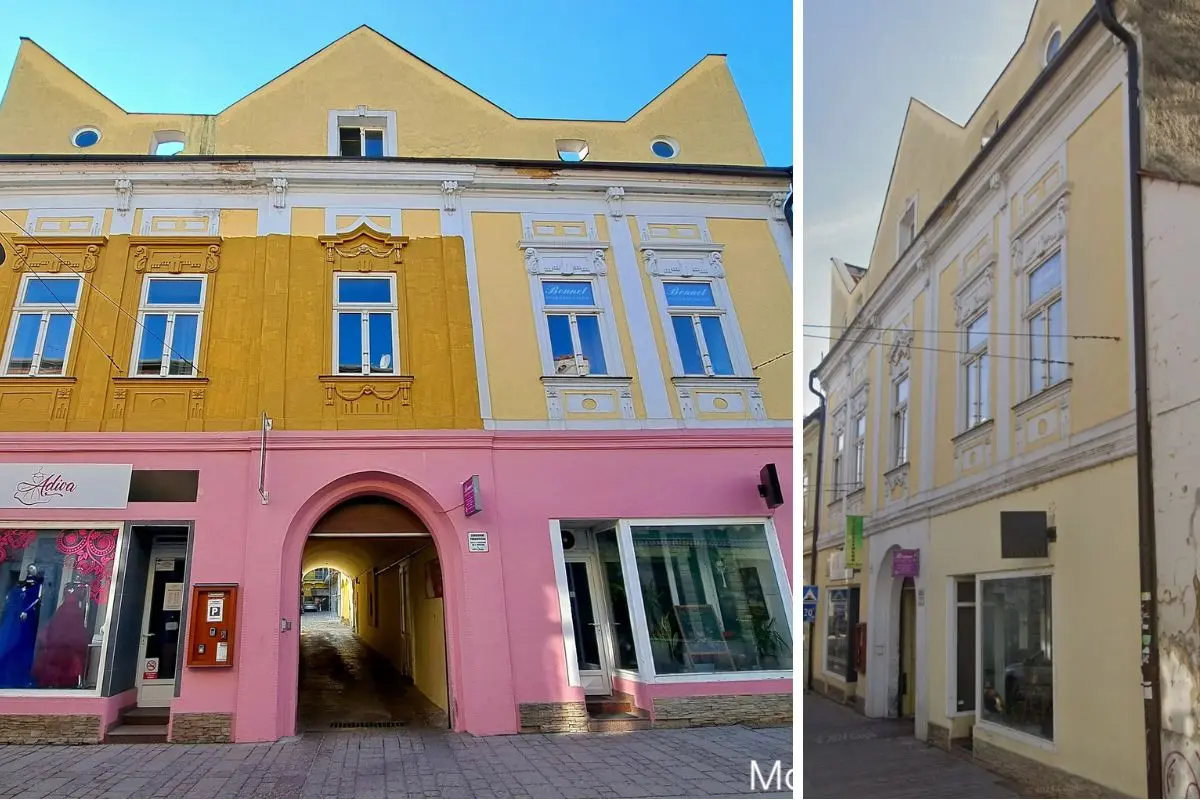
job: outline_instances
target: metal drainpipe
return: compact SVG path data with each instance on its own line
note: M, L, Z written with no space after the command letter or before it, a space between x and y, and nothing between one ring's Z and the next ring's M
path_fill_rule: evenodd
M819 432L816 467L813 492L814 516L812 536L812 555L810 561L810 585L816 585L818 553L817 543L820 530L820 509L821 497L826 416L826 398L815 386L816 370L809 374L809 389L819 400ZM815 620L809 632L809 644L807 656L807 665L806 688L812 691L814 648L815 642L812 638L812 633L816 628Z
M1136 39L1117 19L1111 0L1095 0L1095 8L1104 26L1123 43L1127 56L1127 79L1129 122L1129 172L1132 257L1134 366L1135 370L1135 428L1138 490L1140 607L1143 632L1149 636L1148 648L1139 640L1139 649L1146 648L1142 660L1142 682L1144 702L1147 790L1150 798L1163 798L1161 731L1162 727L1157 627L1157 563L1151 427L1149 411L1148 344L1144 256L1143 202L1140 174L1142 147L1140 92L1140 59Z

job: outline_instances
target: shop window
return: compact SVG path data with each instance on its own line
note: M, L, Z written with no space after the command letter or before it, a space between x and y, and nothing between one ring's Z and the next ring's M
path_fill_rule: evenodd
M966 411L965 423L968 430L990 419L989 394L989 367L988 350L989 322L987 312L983 312L966 326L966 345L962 365L965 390Z
M94 689L98 684L101 662L101 654L118 534L116 530L0 529L0 689Z
M778 576L762 525L705 525L631 526L633 554L644 607L649 643L655 674L667 675L792 669L792 636Z
M76 277L54 277L28 273L22 279L7 340L5 359L5 374L10 375L48 376L65 374L66 360L75 327L82 285L81 279Z
M1028 273L1026 280L1028 302L1025 315L1029 336L1030 377L1029 394L1033 395L1062 381L1067 377L1066 337L1062 283L1062 257L1059 251Z
M334 320L334 344L335 372L342 375L399 374L398 361L398 317L394 275L335 275Z
M980 682L982 686L982 720L1046 740L1054 739L1051 578L1047 575L980 580Z
M565 281L561 280L542 280L541 285L542 301L552 360L555 375L608 375L608 369L605 357L604 338L602 325L603 313L595 297L595 287L592 280Z
M850 592L848 588L832 588L827 590L826 621L825 671L840 676L846 675L849 669L850 647L850 629L849 608Z
M195 377L198 373L196 362L198 356L205 292L206 277L180 276L148 276L144 283L140 306L137 331L135 335L136 376Z
M706 281L663 281L663 286L667 308L674 335L673 341L677 351L684 375L707 375L730 376L735 374L724 328L724 311L717 303L711 282Z
M955 712L970 712L976 709L976 585L973 577L954 582L955 628Z
M626 592L616 530L599 531L595 536L603 569L603 579L607 585L610 616L613 626L615 659L617 668L636 672L638 668L633 627Z

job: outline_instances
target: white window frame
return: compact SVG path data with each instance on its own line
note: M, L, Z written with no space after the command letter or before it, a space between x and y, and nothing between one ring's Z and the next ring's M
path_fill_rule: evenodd
M893 379L891 388L892 398L892 450L891 467L898 467L908 462L909 418L909 398L911 397L912 385L909 379L909 372L906 370ZM899 388L902 382L907 384L906 396L902 403L899 398Z
M576 318L577 314L598 316L606 368L604 375L590 374L599 377L625 377L625 369L614 319L612 299L606 278L600 275L554 274L531 275L530 283L544 377L572 377L576 376L557 376L549 330L548 316L553 315L569 315L577 369L581 364L582 352ZM560 306L546 305L544 301L543 284L548 282L553 283L570 282L591 284L594 306Z
M655 278L655 286L674 376L692 378L716 377L723 378L741 377L746 378L753 377L745 347L733 313L724 280L712 277L694 278L679 277ZM716 375L713 370L709 353L699 320L700 316L714 316L719 319L733 370L732 375ZM673 316L690 316L700 349L702 363L706 372L702 375L684 372L681 353L672 322ZM709 286L714 298L714 306L671 306L667 303L665 283L681 283L704 284Z
M91 530L115 530L117 535L110 584L110 589L103 624L98 630L103 631L95 689L0 689L0 698L28 697L33 698L76 697L102 697L106 673L107 655L110 645L110 635L115 631L112 625L116 596L116 587L123 585L126 547L126 521L93 521L87 522L65 521L45 522L24 520L20 521L0 521L1 528L33 529L39 532L76 529Z
M207 297L207 275L199 274L177 275L146 275L143 280L140 294L138 315L128 376L138 378L178 378L182 379L199 377L198 361L204 329L204 313ZM191 374L169 375L171 345L173 338L175 319L178 314L194 314L197 318L195 349L188 360L191 365ZM138 367L145 330L145 319L148 314L165 314L167 318L159 374L139 374ZM199 304L157 304L152 306L148 304L149 289L152 282L181 280L200 280L201 284Z
M79 317L79 310L86 284L82 277L69 273L25 273L21 278L11 316L9 329L3 352L3 374L8 377L33 378L39 377L43 349L50 316L56 313L68 313L72 319L67 339L62 372L41 377L67 377L70 373L68 368ZM14 346L18 323L22 314L41 314L41 321L29 373L14 373L10 371L12 351ZM77 280L79 286L74 303L22 303L30 282L53 278Z
M897 226L897 258L901 257L916 239L918 233L917 226L917 197L915 196L906 201L903 211L898 219Z
M396 137L397 133L397 112L371 109L364 105L351 110L329 110L328 115L328 155L341 157L340 146L340 128L360 128L360 143L362 139L361 129L379 129L383 131L383 157L392 157L397 155Z
M843 479L843 469L845 449L845 430L835 430L833 433L834 439L832 471L833 483L833 496L837 498L844 494L845 483Z
M1054 26L1044 41L1043 51L1042 55L1043 59L1043 66L1048 66L1061 51L1066 39L1060 26ZM1059 41L1058 46L1052 54L1050 48L1056 35L1059 37Z
M1051 646L1054 647L1054 610L1060 607L1056 593L1056 584L1052 567L979 574L975 576L976 586L976 696L975 725L998 735L1024 742L1044 750L1057 751L1058 715L1053 720L1053 738L1049 740L988 721L983 716L982 643L983 584L992 581L1046 576L1050 578L1051 614ZM1058 659L1051 656L1052 689L1051 694L1051 708L1057 706L1058 670Z
M990 352L991 322L988 309L986 306L965 322L962 327L963 355L961 361L961 378L963 389L964 404L963 431L969 431L991 420L990 398L981 391L983 382L977 380L973 395L971 385L971 366L977 363L981 364L977 376L987 369L987 395L991 392L992 381ZM973 349L969 348L970 331L971 327L987 316L987 334L982 344ZM977 398L976 409L981 413L975 414L972 408L972 397Z
M382 377L402 375L396 273L383 273L335 272L333 276L332 319L332 376ZM370 368L369 339L369 314L390 312L392 333L392 346L393 360L390 372L372 372ZM360 366L361 372L340 372L340 336L339 316L343 313L360 313L364 350ZM390 289L390 303L344 303L339 301L339 288L343 280L382 279L388 279Z
M958 676L958 608L973 608L972 618L976 639L976 652L978 657L979 647L979 633L978 614L974 610L978 603L977 575L969 576L951 576L947 579L948 591L947 614L947 697L946 716L951 717L967 717L976 715L976 709L958 710L957 680ZM975 585L976 596L974 602L958 602L957 585L968 583ZM979 663L977 657L975 666L976 699L980 694L978 687L979 681Z
M864 486L866 470L866 410L864 409L854 420L853 442L854 446L854 479L853 483L856 491Z
M1062 248L1058 247L1022 272L1022 295L1025 301L1025 307L1022 318L1027 340L1029 364L1024 380L1027 398L1056 387L1070 377L1069 369L1064 364L1062 377L1057 380L1052 379L1053 367L1061 365L1051 364L1053 341L1061 339L1064 352L1061 360L1068 361L1070 356L1065 352L1070 342L1065 337L1067 327L1064 285L1065 281L1065 255ZM1036 300L1032 300L1031 280L1034 273L1056 258L1058 259L1059 278L1057 287ZM1035 383L1032 372L1038 365L1033 357L1034 337L1032 326L1035 317L1043 313L1047 314L1044 323L1046 361L1040 364L1043 377ZM1057 335L1050 331L1049 310L1056 303L1060 304L1063 330Z

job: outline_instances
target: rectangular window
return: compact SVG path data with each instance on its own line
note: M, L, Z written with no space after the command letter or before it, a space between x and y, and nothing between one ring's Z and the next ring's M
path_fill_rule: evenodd
M22 280L9 332L4 372L9 375L64 375L68 350L72 337L81 294L82 280L77 277L44 276L37 274L27 274Z
M893 466L898 466L907 462L909 379L907 373L893 383L893 413L892 417L893 439Z
M543 280L541 284L542 295L555 375L607 375L608 371L605 357L601 319L602 310L596 302L594 283L589 280Z
M205 293L205 277L147 276L144 283L135 342L136 363L134 372L136 376L193 377L198 374L196 363L198 354Z
M384 153L383 142L383 129L352 127L339 127L340 155L354 157L382 157Z
M989 395L988 326L988 314L985 312L968 324L966 331L966 354L963 361L966 407L966 430L990 419Z
M846 675L849 665L849 639L850 635L849 610L850 591L846 588L832 588L827 590L828 599L826 624L825 671L840 676Z
M345 375L365 375L370 374L399 375L398 350L398 308L396 296L395 275L335 275L334 320L334 345L335 373Z
M836 497L841 495L844 485L843 473L842 469L845 439L843 432L839 431L835 435L835 443L832 470L833 495Z
M955 709L959 712L975 711L976 704L976 586L974 578L957 580L954 585L955 631Z
M726 376L735 374L724 328L724 312L717 304L711 283L691 281L687 282L663 281L663 287L670 319L683 373L687 375L709 375Z
M982 720L1048 740L1054 739L1053 699L1051 576L1042 576L980 580L980 682L982 686Z
M1030 395L1035 394L1064 380L1067 376L1064 306L1062 293L1061 256L1060 250L1030 272L1027 277L1029 304L1025 314L1029 334L1030 382Z
M916 238L916 205L915 201L911 201L906 207L904 212L899 221L898 226L898 256L903 254Z
M5 648L0 655L0 689L94 689L98 684L104 631L118 537L118 530L0 529L0 617Z
M865 444L866 420L865 413L856 418L855 425L854 454L854 486L859 487L863 486L865 475Z
M712 524L631 526L634 558L648 627L649 645L657 675L693 674L792 669L792 636L764 525L753 525Z

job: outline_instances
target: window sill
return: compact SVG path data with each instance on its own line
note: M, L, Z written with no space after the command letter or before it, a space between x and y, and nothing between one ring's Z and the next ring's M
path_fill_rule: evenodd
M331 383L360 383L365 381L391 383L406 383L411 384L415 378L411 375L386 374L377 373L373 374L350 374L322 375L318 377L322 382Z
M1054 741L1045 739L984 720L980 717L974 727L987 733L1019 742L1051 752L1057 752L1057 747Z
M1045 388L1013 405L1011 409L1015 414L1019 415L1036 407L1047 401L1065 396L1070 392L1072 385L1072 379L1068 377L1050 386Z
M587 375L542 375L541 380L544 384L557 382L574 383L578 382L595 381L617 384L631 383L632 376L595 375L589 374Z
M739 672L681 673L676 673L652 676L651 683L670 684L748 681L786 680L793 679L793 670L747 670Z
M0 384L17 385L22 383L41 382L50 385L64 386L74 384L78 379L73 376L58 376L17 374L10 375L0 375Z
M957 446L983 436L991 432L994 427L994 419L988 419L973 426L955 436L950 441Z
M910 461L906 459L906 460L884 471L882 475L886 478L896 475L902 472L906 472L910 466Z
M860 483L853 489L847 493L846 492L845 498L848 502L862 499L865 495L865 483Z
M693 383L702 384L751 384L756 385L760 382L760 378L756 376L741 376L733 375L729 376L703 375L680 375L671 377L672 384L677 385Z
M147 383L163 385L205 385L209 384L209 378L201 376L164 376L151 375L147 376L113 377L112 381L115 386L128 386Z

